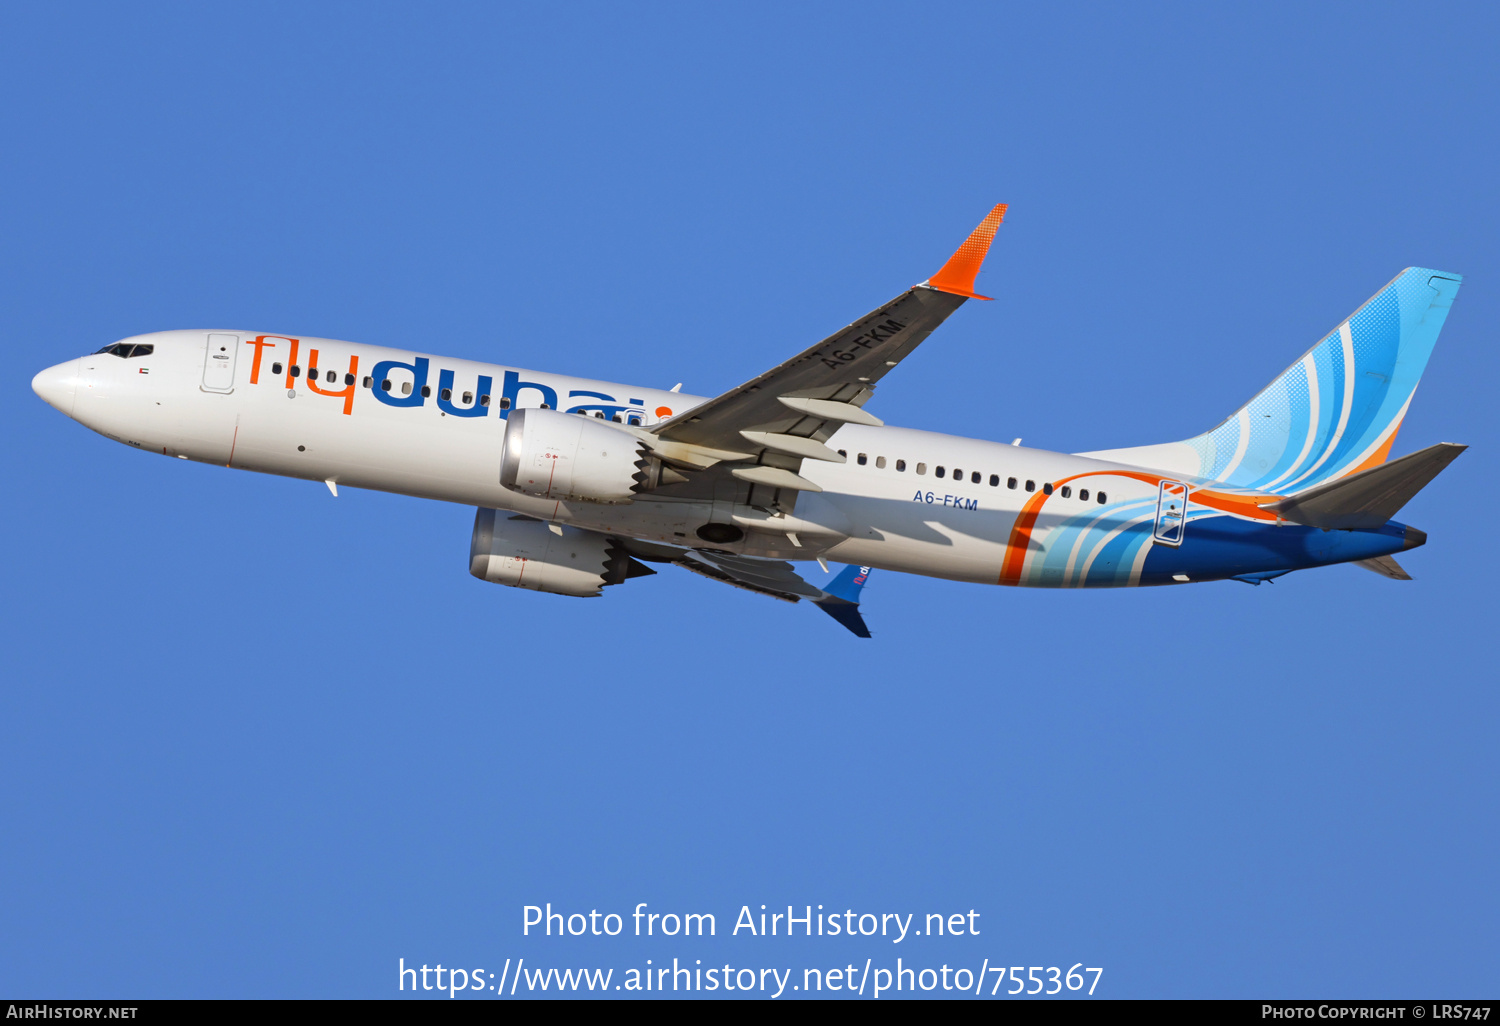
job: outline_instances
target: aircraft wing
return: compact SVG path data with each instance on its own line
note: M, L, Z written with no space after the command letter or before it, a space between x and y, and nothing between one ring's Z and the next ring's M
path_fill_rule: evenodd
M879 425L883 422L860 409L873 393L874 384L899 363L968 298L986 298L973 292L975 278L1007 208L998 204L936 275L800 354L744 384L654 427L651 432L663 441L715 454L718 459L733 460L733 476L769 488L817 490L816 486L795 474L804 457L843 462L843 458L822 444L844 423Z
M869 575L869 568L848 566L822 589L802 578L788 561L741 556L713 551L687 550L672 561L678 565L706 577L785 601L795 602L805 599L812 602L860 638L871 637L859 611L860 593Z
M685 549L618 537L619 544L632 555L653 562L670 562L709 579L785 601L809 601L860 637L870 637L870 628L864 626L864 616L859 615L859 595L870 576L870 567L845 567L820 588L804 578L785 559L765 559L712 549Z

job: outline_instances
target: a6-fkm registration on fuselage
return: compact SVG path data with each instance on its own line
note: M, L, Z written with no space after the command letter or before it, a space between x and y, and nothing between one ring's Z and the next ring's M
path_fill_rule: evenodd
M859 636L868 636L858 601L872 567L977 583L1064 588L1158 585L1231 579L1255 584L1301 569L1351 561L1391 578L1408 578L1392 554L1423 544L1426 534L1391 518L1465 447L1443 443L1390 461L1392 444L1462 279L1456 274L1408 267L1219 427L1182 441L1069 455L888 425L869 410L878 383L974 293L975 278L1006 208L998 205L938 273L840 331L743 385L712 398L319 338L249 330L180 330L132 337L38 373L32 387L47 402L89 428L130 446L174 457L346 486L389 491L476 506L469 572L497 584L587 598L664 563L783 600L813 602Z

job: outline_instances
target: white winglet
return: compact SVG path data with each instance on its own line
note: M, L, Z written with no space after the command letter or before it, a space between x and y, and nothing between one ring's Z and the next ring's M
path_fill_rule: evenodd
M335 479L330 478L325 480L325 483L334 497L338 496L337 488Z

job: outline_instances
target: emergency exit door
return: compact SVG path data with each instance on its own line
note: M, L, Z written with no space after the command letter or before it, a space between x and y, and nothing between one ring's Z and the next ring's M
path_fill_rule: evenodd
M1180 546L1183 540L1189 488L1181 482L1164 480L1160 482L1156 517L1153 539L1156 543L1174 547Z
M202 390L212 392L227 393L232 391L233 387L239 342L239 335L209 333L207 339L202 384Z

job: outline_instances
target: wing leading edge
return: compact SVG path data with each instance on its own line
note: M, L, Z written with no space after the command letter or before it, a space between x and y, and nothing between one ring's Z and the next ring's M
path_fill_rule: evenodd
M973 291L976 276L1008 206L997 205L937 274L777 367L651 429L660 441L713 451L718 459L735 463L730 473L762 491L750 504L769 508L777 503L776 490L817 490L796 473L805 457L840 462L844 459L822 445L844 423L881 424L862 410L880 380L969 298L986 299Z

